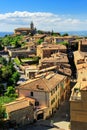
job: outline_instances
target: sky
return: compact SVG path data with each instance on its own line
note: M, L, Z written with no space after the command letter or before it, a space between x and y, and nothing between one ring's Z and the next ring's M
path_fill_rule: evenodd
M1 0L0 3L0 32L13 32L15 28L22 27L30 27L31 20L32 22L33 20L34 25L37 29L38 30L54 31L59 32L66 31L80 31L87 30L87 0Z

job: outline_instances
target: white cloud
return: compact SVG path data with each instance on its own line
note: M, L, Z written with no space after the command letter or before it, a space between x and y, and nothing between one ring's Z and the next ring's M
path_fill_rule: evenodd
M52 30L60 32L58 31L64 31L85 30L87 29L87 21L86 19L84 20L83 21L77 18L74 18L74 16L66 15L59 15L51 13L43 12L33 12L33 13L25 11L24 12L16 11L12 13L10 13L0 14L0 31L14 31L15 28L20 27L29 27L31 21L33 21L36 28L38 29L45 30L49 30L51 31Z

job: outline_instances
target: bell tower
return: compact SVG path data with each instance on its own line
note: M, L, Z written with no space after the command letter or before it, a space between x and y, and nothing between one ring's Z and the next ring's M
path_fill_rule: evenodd
M34 25L32 21L30 24L30 29L33 30L34 29Z

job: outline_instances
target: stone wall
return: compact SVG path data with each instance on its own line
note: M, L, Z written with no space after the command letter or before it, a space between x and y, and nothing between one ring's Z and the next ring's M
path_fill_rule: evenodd
M87 130L87 123L83 122L73 122L75 121L71 122L71 130Z
M10 120L15 120L17 124L22 125L28 124L33 122L34 118L34 115L33 106L30 106L25 108L12 112L11 112L9 116Z

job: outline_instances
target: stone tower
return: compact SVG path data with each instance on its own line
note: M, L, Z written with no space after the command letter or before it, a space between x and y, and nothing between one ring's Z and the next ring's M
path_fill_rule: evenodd
M32 21L30 24L30 29L33 30L34 29L34 25Z

